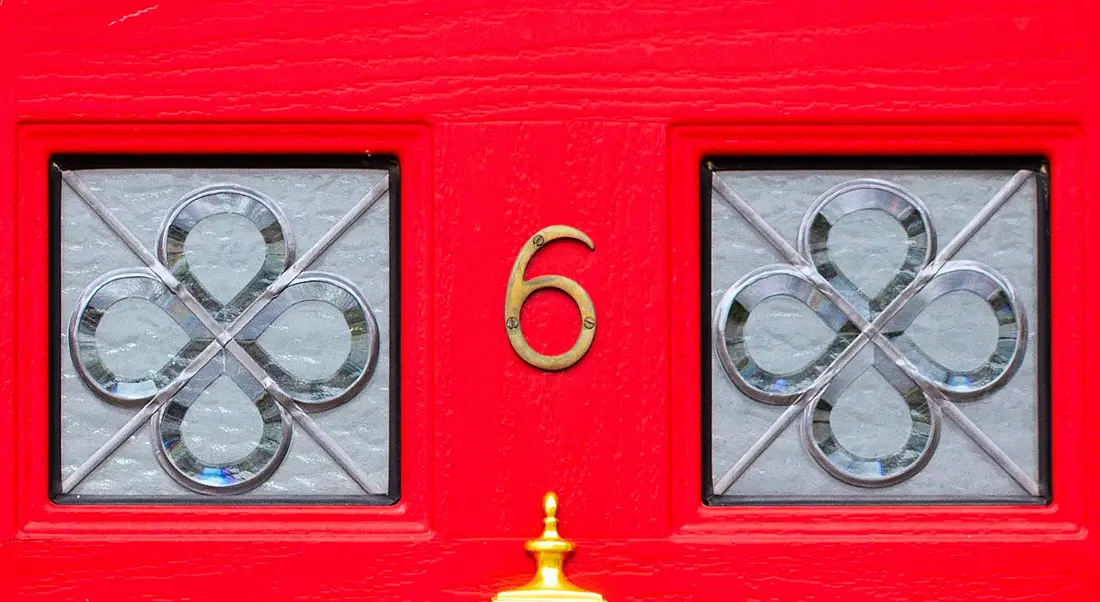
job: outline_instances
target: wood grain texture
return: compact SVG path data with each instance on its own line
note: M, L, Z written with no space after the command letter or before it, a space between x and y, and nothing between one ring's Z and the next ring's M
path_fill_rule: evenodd
M1086 166L1082 171L1080 196L1088 210L1084 211L1080 225L1082 240L1081 251L1083 267L1080 273L1092 276L1080 279L1070 288L1075 292L1079 291L1081 298L1091 300L1100 294L1100 280L1094 276L1100 272L1100 238L1096 234L1100 228L1100 215L1094 209L1100 201L1100 96L1100 61L1086 60L1085 106L1081 112L1081 126L1084 131L1082 153ZM1095 311L1093 301L1084 301L1081 312L1065 312L1071 315L1079 315L1080 319L1075 321L1081 333L1089 342L1085 347L1081 379L1087 387L1100 369L1100 346L1095 345L1096 333L1100 331L1100 312ZM1094 466L1100 457L1100 424L1092 417L1088 422L1085 448L1081 458L1088 475L1096 474ZM1090 527L1095 534L1096 528L1097 502L1100 498L1100 479L1083 478L1083 485L1090 503L1091 516ZM1100 23L1100 2L1084 4L1082 18L1093 23ZM1090 35L1085 38L1085 56L1100 56L1100 36ZM1092 566L1100 565L1100 537L1089 537ZM1094 597L1100 595L1100 584L1093 582L1091 592ZM1095 399L1094 389L1090 387L1089 401Z
M14 351L16 344L12 327L15 319L14 278L0 276L0 370L0 542L10 540L16 532L14 495L16 442L14 390L15 386ZM5 195L0 205L0 275L15 275L15 259L18 250L15 232L15 207L14 198L16 149L15 142L14 97L11 83L14 79L16 61L5 55L0 61L0 115L4 116L0 121L0 195ZM4 6L0 3L0 36L8 37L13 31L7 21ZM4 590L0 584L0 594Z
M1087 2L932 0L920 3L760 1L695 5L641 0L586 6L546 0L409 0L390 2L113 0L108 2L0 0L0 596L0 600L482 600L525 581L533 567L520 547L537 529L541 493L554 488L562 498L563 534L581 544L568 574L615 602L651 600L1100 600L1098 537L1100 414L1086 380L1100 369L1100 314L1088 305L1100 292L1100 209L1100 4ZM58 507L45 500L48 220L44 171L50 152L399 152L403 159L403 499L392 509ZM697 170L701 149L728 154L1047 154L1053 160L1055 504L1048 508L703 508L699 502ZM596 305L600 331L586 358L565 373L545 374L521 362L509 346L501 323L505 281L519 246L540 227L569 224L592 236L595 252L566 241L539 253L527 274L562 274L584 285ZM580 327L574 305L558 293L539 293L524 307L524 329L536 350L561 351ZM416 142L394 142L393 123L415 124ZM697 125L696 146L685 150L683 131Z
M333 3L313 0L280 3L199 1L9 2L4 9L15 34L5 43L16 58L16 114L21 118L292 119L348 118L378 120L439 118L453 120L595 118L621 119L856 120L873 119L999 121L1027 118L1074 120L1082 107L1083 47L1089 26L1074 3L1022 1L938 0L897 6L866 0L838 5L814 2L695 4L620 0L586 8L563 2L486 0L457 4L441 0Z
M830 543L825 554L820 543L769 538L734 548L717 542L676 545L654 540L577 540L581 547L566 567L571 579L584 588L597 588L609 600L622 602L702 600L928 601L1089 600L1087 567L1082 561L1083 541L977 542L916 543L904 540L878 541L874 554L868 554L865 539L857 537ZM407 543L395 541L381 543L272 541L262 544L222 541L130 542L127 556L116 554L118 544L95 542L19 541L0 549L0 563L21 568L6 579L20 597L36 600L112 600L173 602L182 600L307 600L320 602L367 599L488 601L497 591L523 584L529 577L533 564L521 553L521 539ZM1019 570L1026 560L1029 571ZM99 559L88 564L89 554Z

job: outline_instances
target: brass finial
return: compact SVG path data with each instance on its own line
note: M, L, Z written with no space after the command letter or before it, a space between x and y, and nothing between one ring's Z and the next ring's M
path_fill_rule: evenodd
M558 506L557 495L549 491L544 497L543 503L544 519L544 531L538 539L527 542L525 549L535 554L536 562L540 553L559 551L563 554L570 552L574 549L573 544L562 539L557 529L558 521L556 517Z
M574 550L575 546L561 537L558 531L558 499L554 493L548 492L543 499L544 529L540 537L525 544L525 548L534 557L537 567L535 577L526 585L515 590L502 592L493 599L497 602L519 601L534 602L541 601L582 600L590 602L604 602L604 598L599 594L581 589L569 582L563 571L563 565L568 554Z

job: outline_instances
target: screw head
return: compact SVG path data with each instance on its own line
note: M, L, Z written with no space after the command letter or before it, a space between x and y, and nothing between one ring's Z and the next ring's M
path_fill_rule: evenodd
M590 330L595 328L596 324L595 318L591 316L583 318L583 325L585 328Z
M513 330L519 327L519 321L517 317L512 316L506 319L506 326L508 330Z
M533 239L533 244L537 247L538 247L542 246L545 242L545 238L541 235L536 235Z

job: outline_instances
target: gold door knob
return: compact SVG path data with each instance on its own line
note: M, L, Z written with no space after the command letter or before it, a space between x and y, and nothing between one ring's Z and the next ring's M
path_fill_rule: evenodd
M540 602L573 601L604 602L604 598L599 594L581 589L568 581L564 574L563 567L566 558L575 548L574 544L561 538L557 530L558 522L556 515L558 507L557 495L549 491L545 496L543 502L544 514L544 530L540 538L525 543L525 549L534 557L537 567L535 577L527 584L515 590L503 591L493 598L494 602Z

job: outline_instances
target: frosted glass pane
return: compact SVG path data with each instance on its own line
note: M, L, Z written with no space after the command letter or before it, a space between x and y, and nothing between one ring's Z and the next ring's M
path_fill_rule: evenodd
M398 493L391 486L391 354L391 221L393 207L386 168L159 168L63 169L57 201L60 205L59 398L60 465L55 468L54 496L59 502L208 503L391 503ZM350 214L348 227L333 228Z
M1040 319L1040 195L1046 180L1038 169L785 170L719 169L709 187L710 241L710 428L711 503L834 503L1045 502L1048 478L1044 464L1046 392L1040 389L1044 336ZM988 221L974 219L984 209L995 209Z

